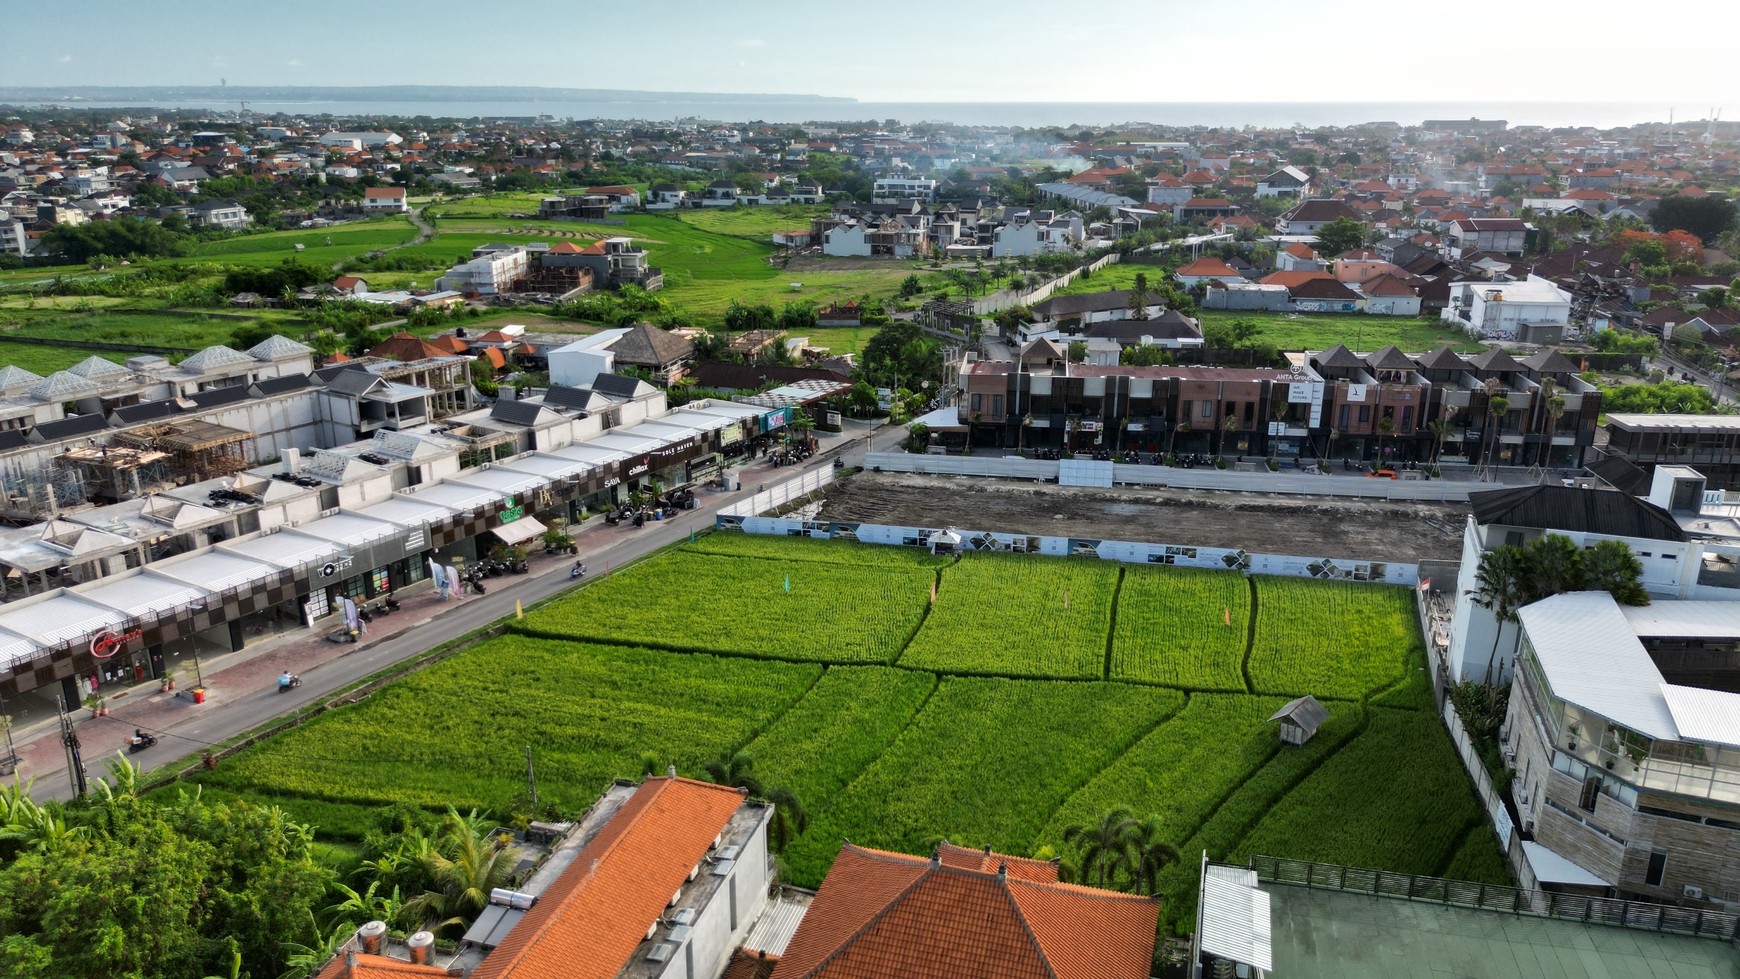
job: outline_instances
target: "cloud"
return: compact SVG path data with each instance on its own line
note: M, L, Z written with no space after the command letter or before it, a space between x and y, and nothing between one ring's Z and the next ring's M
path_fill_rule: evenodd
M765 39L755 38L738 41L736 46L740 48L756 48L765 46Z
M69 54L63 54L59 59L59 63L69 63L73 61L73 55Z
M293 67L298 67L302 65L301 59L293 58L286 62L287 65Z
M746 68L749 64L743 60L739 60L737 63L737 67L742 68Z

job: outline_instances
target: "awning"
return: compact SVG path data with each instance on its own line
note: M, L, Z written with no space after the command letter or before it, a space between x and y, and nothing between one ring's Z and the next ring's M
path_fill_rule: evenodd
M1582 886L1611 887L1613 883L1605 880L1586 870L1574 862L1543 845L1533 841L1524 841L1522 845L1525 856L1539 882Z
M492 529L492 533L509 546L515 546L545 533L546 527L534 518L528 516Z

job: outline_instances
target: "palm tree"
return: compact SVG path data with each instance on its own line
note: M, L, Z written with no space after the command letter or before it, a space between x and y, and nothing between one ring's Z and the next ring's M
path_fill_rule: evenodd
M1516 611L1527 599L1529 573L1527 556L1522 548L1512 545L1503 545L1484 552L1477 570L1473 598L1475 604L1493 612L1497 624L1493 645L1483 682L1490 686L1496 664L1496 655L1505 624L1516 620Z
M1540 465L1544 468L1550 460L1550 454L1553 436L1560 418L1567 412L1567 400L1562 396L1555 394L1545 400L1545 410L1548 423L1545 437L1543 441Z
M809 819L807 812L793 793L783 788L776 788L768 791L766 799L775 806L768 830L769 840L775 852L783 852L794 837L807 830Z
M1446 422L1441 420L1435 420L1428 423L1427 427L1434 441L1434 450L1432 460L1434 465L1439 464L1444 443L1448 440L1452 430L1450 425Z
M1130 291L1128 306L1131 320L1148 320L1148 298L1149 292L1146 274L1138 271L1134 279L1134 283Z
M403 916L410 921L435 921L430 930L438 935L462 933L488 903L491 891L509 883L518 860L518 851L490 837L488 831L476 832L472 823L450 808L440 830L443 852L434 853L427 870L437 890L428 890L404 903Z
M1226 437L1237 429L1238 423L1237 416L1229 412L1223 419L1220 426L1221 433L1216 456L1224 458L1224 445Z
M1562 534L1549 533L1531 541L1523 548L1528 565L1527 603L1565 592L1583 590L1587 579L1583 551L1572 539Z
M753 774L753 759L745 752L740 751L729 755L723 754L718 758L705 764L704 769L709 780L720 785L736 788L743 788L752 796L761 797L765 795L763 785Z
M1188 434L1191 430L1191 424L1187 421L1179 421L1169 432L1167 454L1169 457L1173 456L1173 449L1175 444L1176 436L1180 434Z
M1027 413L1021 417L1018 432L1018 452L1024 453L1024 438L1025 432L1031 425L1033 421L1033 417L1031 413Z
M1487 432L1489 449L1483 453L1482 468L1489 472L1493 466L1493 456L1496 452L1499 430L1510 407L1510 400L1500 394L1489 398L1487 410Z
M1378 443L1377 464L1380 469L1384 464L1384 445L1386 437L1394 432L1395 424L1390 417L1380 418L1377 427L1379 436Z
M1121 870L1130 868L1134 830L1138 823L1129 808L1119 807L1105 812L1095 824L1075 824L1064 830L1063 842L1076 846L1081 856L1080 868L1084 879L1097 873L1098 886L1104 887Z
M1151 814L1133 827L1133 840L1132 849L1134 861L1133 876L1137 894L1154 894L1158 892L1158 876L1164 868L1181 860L1180 853L1163 839L1165 828L1159 815Z

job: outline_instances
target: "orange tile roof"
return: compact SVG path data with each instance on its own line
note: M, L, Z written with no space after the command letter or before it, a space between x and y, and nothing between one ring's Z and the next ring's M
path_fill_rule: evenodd
M506 360L500 348L494 347L485 347L479 351L478 356L485 359L496 369L503 369L506 365Z
M1309 281L1320 279L1335 279L1331 273L1321 270L1308 271L1302 270L1284 270L1274 272L1260 279L1259 283L1265 285L1280 285L1290 289Z
M354 963L346 954L340 954L331 960L318 974L316 979L402 979L406 977L447 977L447 969L426 965L419 965L383 956L368 954L355 954Z
M1225 262L1217 258L1209 257L1202 257L1176 270L1176 275L1183 276L1215 276L1238 277L1239 273Z
M471 979L609 979L617 975L644 939L645 934L745 800L744 791L682 778L648 777L587 845L503 941L472 974Z
M408 362L433 357L448 356L450 352L405 332L399 332L394 334L367 352L370 357L379 357Z
M451 336L443 336L434 338L429 341L430 346L438 347L451 354L461 354L469 351L469 346L464 340Z
M1059 883L1058 862L1009 856L995 853L988 847L978 850L958 846L946 841L938 845L938 855L943 865L995 874L1000 865L1007 867L1010 875L1019 879L1045 883Z
M570 241L562 241L553 245L548 249L548 253L553 254L577 254L582 253L582 249L577 245Z
M774 979L879 979L886 976L945 977L952 979L1146 979L1150 971L1160 900L1059 883L1021 879L1038 862L990 855L1010 867L1007 875L952 865L939 852L936 861L847 845L843 847L773 974ZM985 854L951 848L949 861L981 859Z
M1283 247L1283 251L1297 258L1305 260L1314 260L1318 258L1317 253L1308 245L1302 242L1293 242Z

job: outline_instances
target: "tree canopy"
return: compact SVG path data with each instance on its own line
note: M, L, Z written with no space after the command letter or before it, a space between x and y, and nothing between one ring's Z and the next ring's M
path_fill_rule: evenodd
M1334 219L1318 229L1315 249L1322 255L1329 258L1360 247L1365 243L1367 234L1365 226L1358 221L1346 216Z
M1674 195L1660 200L1650 215L1651 224L1658 231L1682 230L1698 237L1702 242L1709 243L1736 225L1736 206L1734 202L1715 196L1689 197Z

